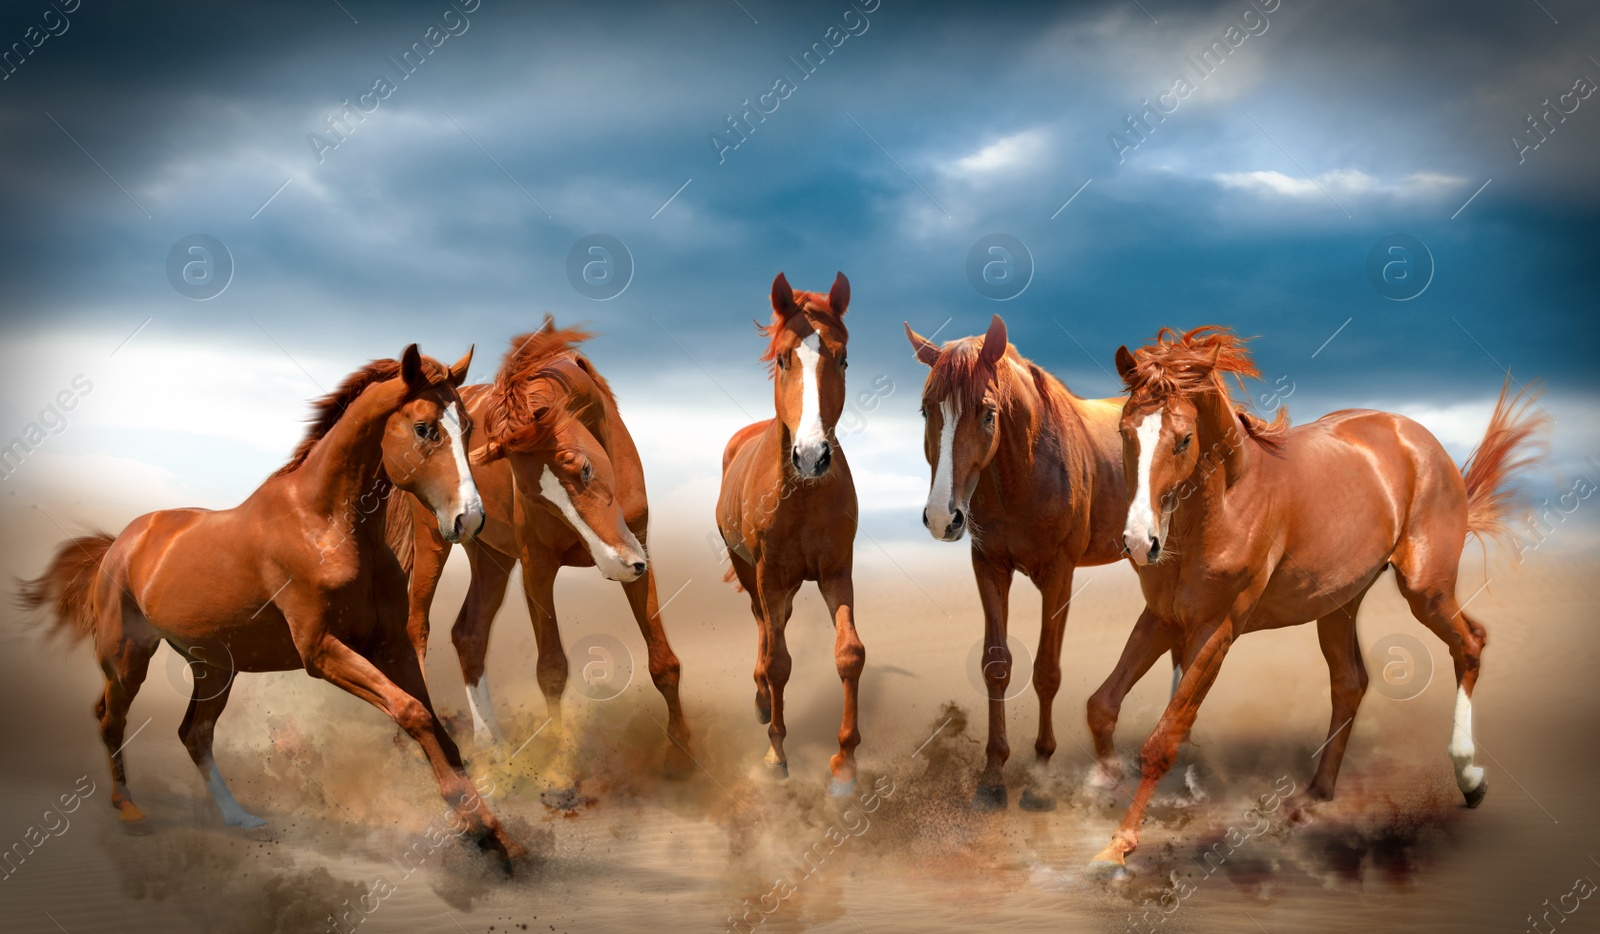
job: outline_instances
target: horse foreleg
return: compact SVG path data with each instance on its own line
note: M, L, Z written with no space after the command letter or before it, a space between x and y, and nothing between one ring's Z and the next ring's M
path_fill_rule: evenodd
M1146 607L1131 631L1114 671L1087 702L1088 725L1093 738L1097 763L1089 783L1095 787L1111 789L1122 785L1122 769L1115 752L1114 731L1126 695L1164 653L1171 650L1174 656L1174 678L1172 697L1176 694L1182 671L1178 645L1179 629L1163 622Z
M765 625L765 643L763 657L758 660L758 676L763 678L770 692L772 717L768 727L770 747L763 761L782 778L788 777L787 759L783 747L786 730L784 718L784 691L792 669L792 659L787 648L785 631L792 609L792 600L798 586L775 578L764 561L756 568Z
M1319 752L1320 760L1308 793L1311 799L1321 801L1332 799L1337 778L1349 740L1354 730L1353 721L1368 685L1368 676L1357 639L1356 614L1360 601L1359 597L1341 609L1319 619L1317 625L1319 643L1329 669L1332 709L1327 740Z
M844 571L819 580L819 588L828 606L836 633L834 652L837 670L842 682L844 695L842 720L838 738L840 749L830 762L831 775L830 795L841 797L850 794L856 783L855 750L860 742L858 723L859 680L864 667L865 650L856 630L853 614L853 582L848 566Z
M1002 769L1010 753L1006 735L1005 698L1011 675L1012 659L1007 642L1008 601L1013 572L1010 568L997 566L982 558L975 547L972 551L972 563L985 618L984 649L981 662L982 674L988 697L988 737L985 766L979 776L971 807L981 810L1003 809L1008 804Z
M1038 650L1034 661L1033 682L1039 704L1038 732L1035 745L1036 757L1018 804L1024 809L1032 811L1050 811L1056 807L1055 797L1048 789L1048 763L1056 748L1053 720L1053 702L1061 683L1061 651L1072 592L1074 568L1070 566L1056 568L1039 582L1042 601L1042 617Z
M474 743L480 749L494 748L504 742L504 736L493 710L492 699L486 672L486 657L493 621L503 601L515 559L475 541L464 546L472 570L468 590L451 632L452 642L457 652L474 727Z
M1145 810L1158 782L1171 767L1180 746L1192 726L1199 707L1215 679L1233 639L1232 620L1224 620L1197 634L1197 646L1176 691L1154 730L1144 745L1141 756L1141 781L1125 816L1110 842L1091 862L1091 870L1124 866L1126 855L1136 849Z
M686 724L679 695L680 663L669 643L660 614L654 570L652 565L643 576L622 585L631 609L646 644L649 670L654 684L665 700L668 718L666 731L671 742L667 753L666 770L670 776L688 775L694 766L690 750L690 731Z
M526 850L503 829L464 771L460 751L431 710L424 679L409 646L380 646L385 671L332 635L326 634L301 650L308 673L324 679L385 712L421 747L433 770L442 796L462 820L461 834L471 832L481 845L498 851L507 862L524 854Z

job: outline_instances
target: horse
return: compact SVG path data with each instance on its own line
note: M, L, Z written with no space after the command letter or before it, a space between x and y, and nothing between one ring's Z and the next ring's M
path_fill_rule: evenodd
M76 641L93 640L106 683L95 709L113 777L111 803L129 823L145 818L129 793L123 751L127 714L163 639L187 661L194 675L193 694L178 732L226 824L247 829L264 825L232 796L211 753L215 726L228 700L235 673L302 669L380 708L419 744L432 767L441 793L480 846L498 852L507 866L526 851L502 828L467 776L457 747L434 712L420 666L406 639L406 579L385 543L381 500L394 486L420 497L447 538L468 541L484 523L480 499L466 461L469 422L457 391L469 369L471 350L450 368L420 355L414 343L398 359L374 360L314 404L311 426L289 460L236 508L217 511L195 508L162 510L137 517L117 537L98 532L64 542L41 578L22 582L19 601L26 609L52 612L52 629Z
M680 776L690 769L690 734L679 699L680 662L669 644L660 615L655 574L646 556L648 504L641 460L607 382L576 346L593 335L580 329L558 329L548 314L540 330L515 337L492 386L468 385L460 391L468 416L483 424L489 441L473 455L474 474L487 517L482 532L464 546L471 568L470 586L451 633L466 686L476 745L495 749L506 740L494 713L485 664L491 627L506 592L513 566L521 562L523 589L538 648L537 679L558 732L569 668L554 610L553 587L561 567L597 567L606 578L620 582L647 646L649 672L668 707L667 773ZM417 496L391 499L391 520L400 532L402 563L410 573L408 629L419 663L425 659L430 629L429 610L452 543L426 517L426 508Z
M784 637L795 594L805 581L814 581L826 603L836 632L834 656L845 694L838 753L830 759L830 795L847 796L855 786L859 681L866 653L855 627L852 568L858 505L850 469L834 432L845 401L848 334L842 320L850 300L850 283L841 271L827 294L793 290L781 271L772 282L770 324L756 327L770 341L763 355L774 383L774 418L741 427L725 446L716 521L732 566L726 578L748 594L758 630L758 651L754 674L758 719L767 724L770 746L763 761L781 779L789 776L785 750L784 691L793 665Z
M1048 763L1056 748L1051 705L1061 683L1060 655L1076 568L1111 564L1123 559L1118 537L1125 514L1126 494L1117 427L1119 399L1082 399L1008 343L1004 321L996 314L984 335L952 340L940 348L905 325L916 358L930 368L922 393L925 455L933 474L922 522L937 541L956 542L971 530L971 559L985 619L982 671L989 699L987 758L971 803L975 809L1004 809L1008 799L1002 769L1010 754L1006 734L1005 701L1013 659L1007 644L1008 598L1014 572L1019 570L1033 581L1043 599L1040 641L1032 678L1040 708L1035 761L1019 803L1026 810L1048 811L1056 805L1046 781Z
M1112 673L1087 704L1101 774L1114 782L1121 773L1111 741L1125 693L1161 654L1176 647L1182 654L1182 674L1175 693L1142 750L1140 783L1125 817L1090 869L1115 873L1137 845L1139 825L1156 784L1170 765L1236 637L1316 620L1319 643L1329 670L1332 710L1328 734L1313 780L1293 811L1330 799L1368 678L1357 639L1356 619L1361 600L1387 567L1415 617L1449 646L1458 685L1449 754L1467 808L1479 807L1488 789L1483 769L1474 763L1471 702L1487 632L1456 600L1458 567L1467 536L1492 537L1509 534L1509 479L1540 459L1533 447L1549 418L1529 411L1536 398L1525 391L1511 397L1508 375L1482 442L1459 470L1433 434L1403 415L1364 409L1340 410L1293 429L1282 409L1270 424L1234 403L1223 374L1259 378L1243 340L1224 327L1207 326L1180 333L1168 328L1134 354L1120 347L1115 360L1128 392L1119 423L1124 464L1132 489L1121 539L1135 565L1147 603Z

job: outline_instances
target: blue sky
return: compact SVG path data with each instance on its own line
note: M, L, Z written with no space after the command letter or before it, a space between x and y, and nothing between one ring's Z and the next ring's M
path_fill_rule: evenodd
M837 269L851 277L852 390L882 387L845 441L883 536L913 538L926 475L915 403L922 370L909 356L900 321L943 338L975 333L998 311L1019 348L1085 395L1112 395L1111 352L1166 325L1229 324L1253 336L1263 372L1288 387L1296 421L1355 404L1400 409L1425 420L1459 457L1479 434L1505 372L1546 379L1559 456L1540 488L1562 489L1600 453L1592 324L1599 303L1600 97L1568 96L1570 111L1537 135L1525 119L1600 74L1600 10L1575 0L1491 3L1264 2L969 5L721 0L683 4L428 2L165 4L158 10L25 0L0 13L0 44L40 42L0 85L0 311L5 335L0 436L16 436L80 373L95 387L7 484L15 494L58 497L85 478L118 477L148 507L236 502L289 453L308 400L362 362L416 341L439 358L479 345L473 378L487 378L510 336L550 313L600 331L590 353L613 381L644 448L655 499L708 516L722 438L771 407L749 319L767 315L766 290L779 269L797 286L825 290ZM580 294L566 273L572 245L590 233L620 238L635 263L626 291L604 302ZM235 265L227 290L205 302L184 297L168 280L168 251L197 232L220 239ZM1026 291L1003 302L982 295L967 278L968 251L990 233L1020 239L1035 267ZM1373 245L1395 233L1420 239L1434 267L1426 290L1405 302L1384 297L1366 274ZM783 77L793 85L739 146L722 151L712 136ZM369 114L334 135L327 122L382 78L394 85ZM1149 99L1177 105L1137 141L1125 124ZM417 42L428 55L407 78L390 61ZM1204 78L1191 61L1220 42L1223 62ZM829 54L807 77L794 62L817 43ZM1181 75L1194 86L1181 100L1168 95Z

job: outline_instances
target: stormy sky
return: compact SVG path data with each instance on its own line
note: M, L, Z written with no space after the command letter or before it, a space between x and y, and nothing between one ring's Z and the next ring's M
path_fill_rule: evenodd
M549 313L599 331L588 352L612 380L643 451L655 501L709 521L722 441L772 406L750 320L766 317L773 274L824 292L838 269L851 277L851 410L844 431L871 529L884 541L925 538L916 517L927 483L916 404L923 370L909 355L900 322L943 339L979 332L998 311L1019 349L1087 396L1115 395L1111 353L1168 325L1227 324L1250 336L1266 380L1251 393L1284 397L1296 422L1355 404L1397 409L1422 418L1460 458L1478 438L1503 378L1544 379L1558 455L1534 492L1562 491L1579 473L1600 479L1594 322L1599 305L1600 9L1579 0L1404 3L1287 0L978 5L879 0L536 3L476 0L111 4L98 0L17 0L0 13L0 296L1 436L18 436L66 391L75 401L4 484L9 495L68 498L85 482L137 490L140 508L236 503L288 455L308 401L368 358L395 355L407 342L448 360L477 343L473 379L489 378L509 338ZM586 254L579 241L595 234L624 249Z

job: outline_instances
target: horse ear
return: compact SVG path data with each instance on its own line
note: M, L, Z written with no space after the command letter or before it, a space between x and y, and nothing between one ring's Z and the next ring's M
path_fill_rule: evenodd
M995 314L986 333L980 354L980 361L990 369L994 369L1006 351L1008 342L1006 326L999 315Z
M835 314L841 316L846 312L850 299L850 284L841 270L837 274L829 294L829 304Z
M794 300L793 292L783 272L779 272L773 281L771 297L774 312L782 318L786 318L798 311L798 307Z
M474 355L475 345L472 345L463 357L450 367L449 376L450 384L458 389L464 382Z
M401 355L401 375L410 391L417 391L426 387L428 381L423 371L421 356L416 343L407 346Z
M1137 368L1135 358L1124 344L1116 350L1115 359L1118 372L1125 383L1133 383Z
M503 458L507 455L506 448L499 442L491 440L478 449L469 452L469 463L473 466L479 466L488 464Z
M931 368L936 364L941 352L934 344L911 329L908 322L905 322L905 330L908 338L914 350L915 357L920 361Z
M556 327L553 314L546 312L544 316L544 320L540 330L543 333L549 333L554 331Z

